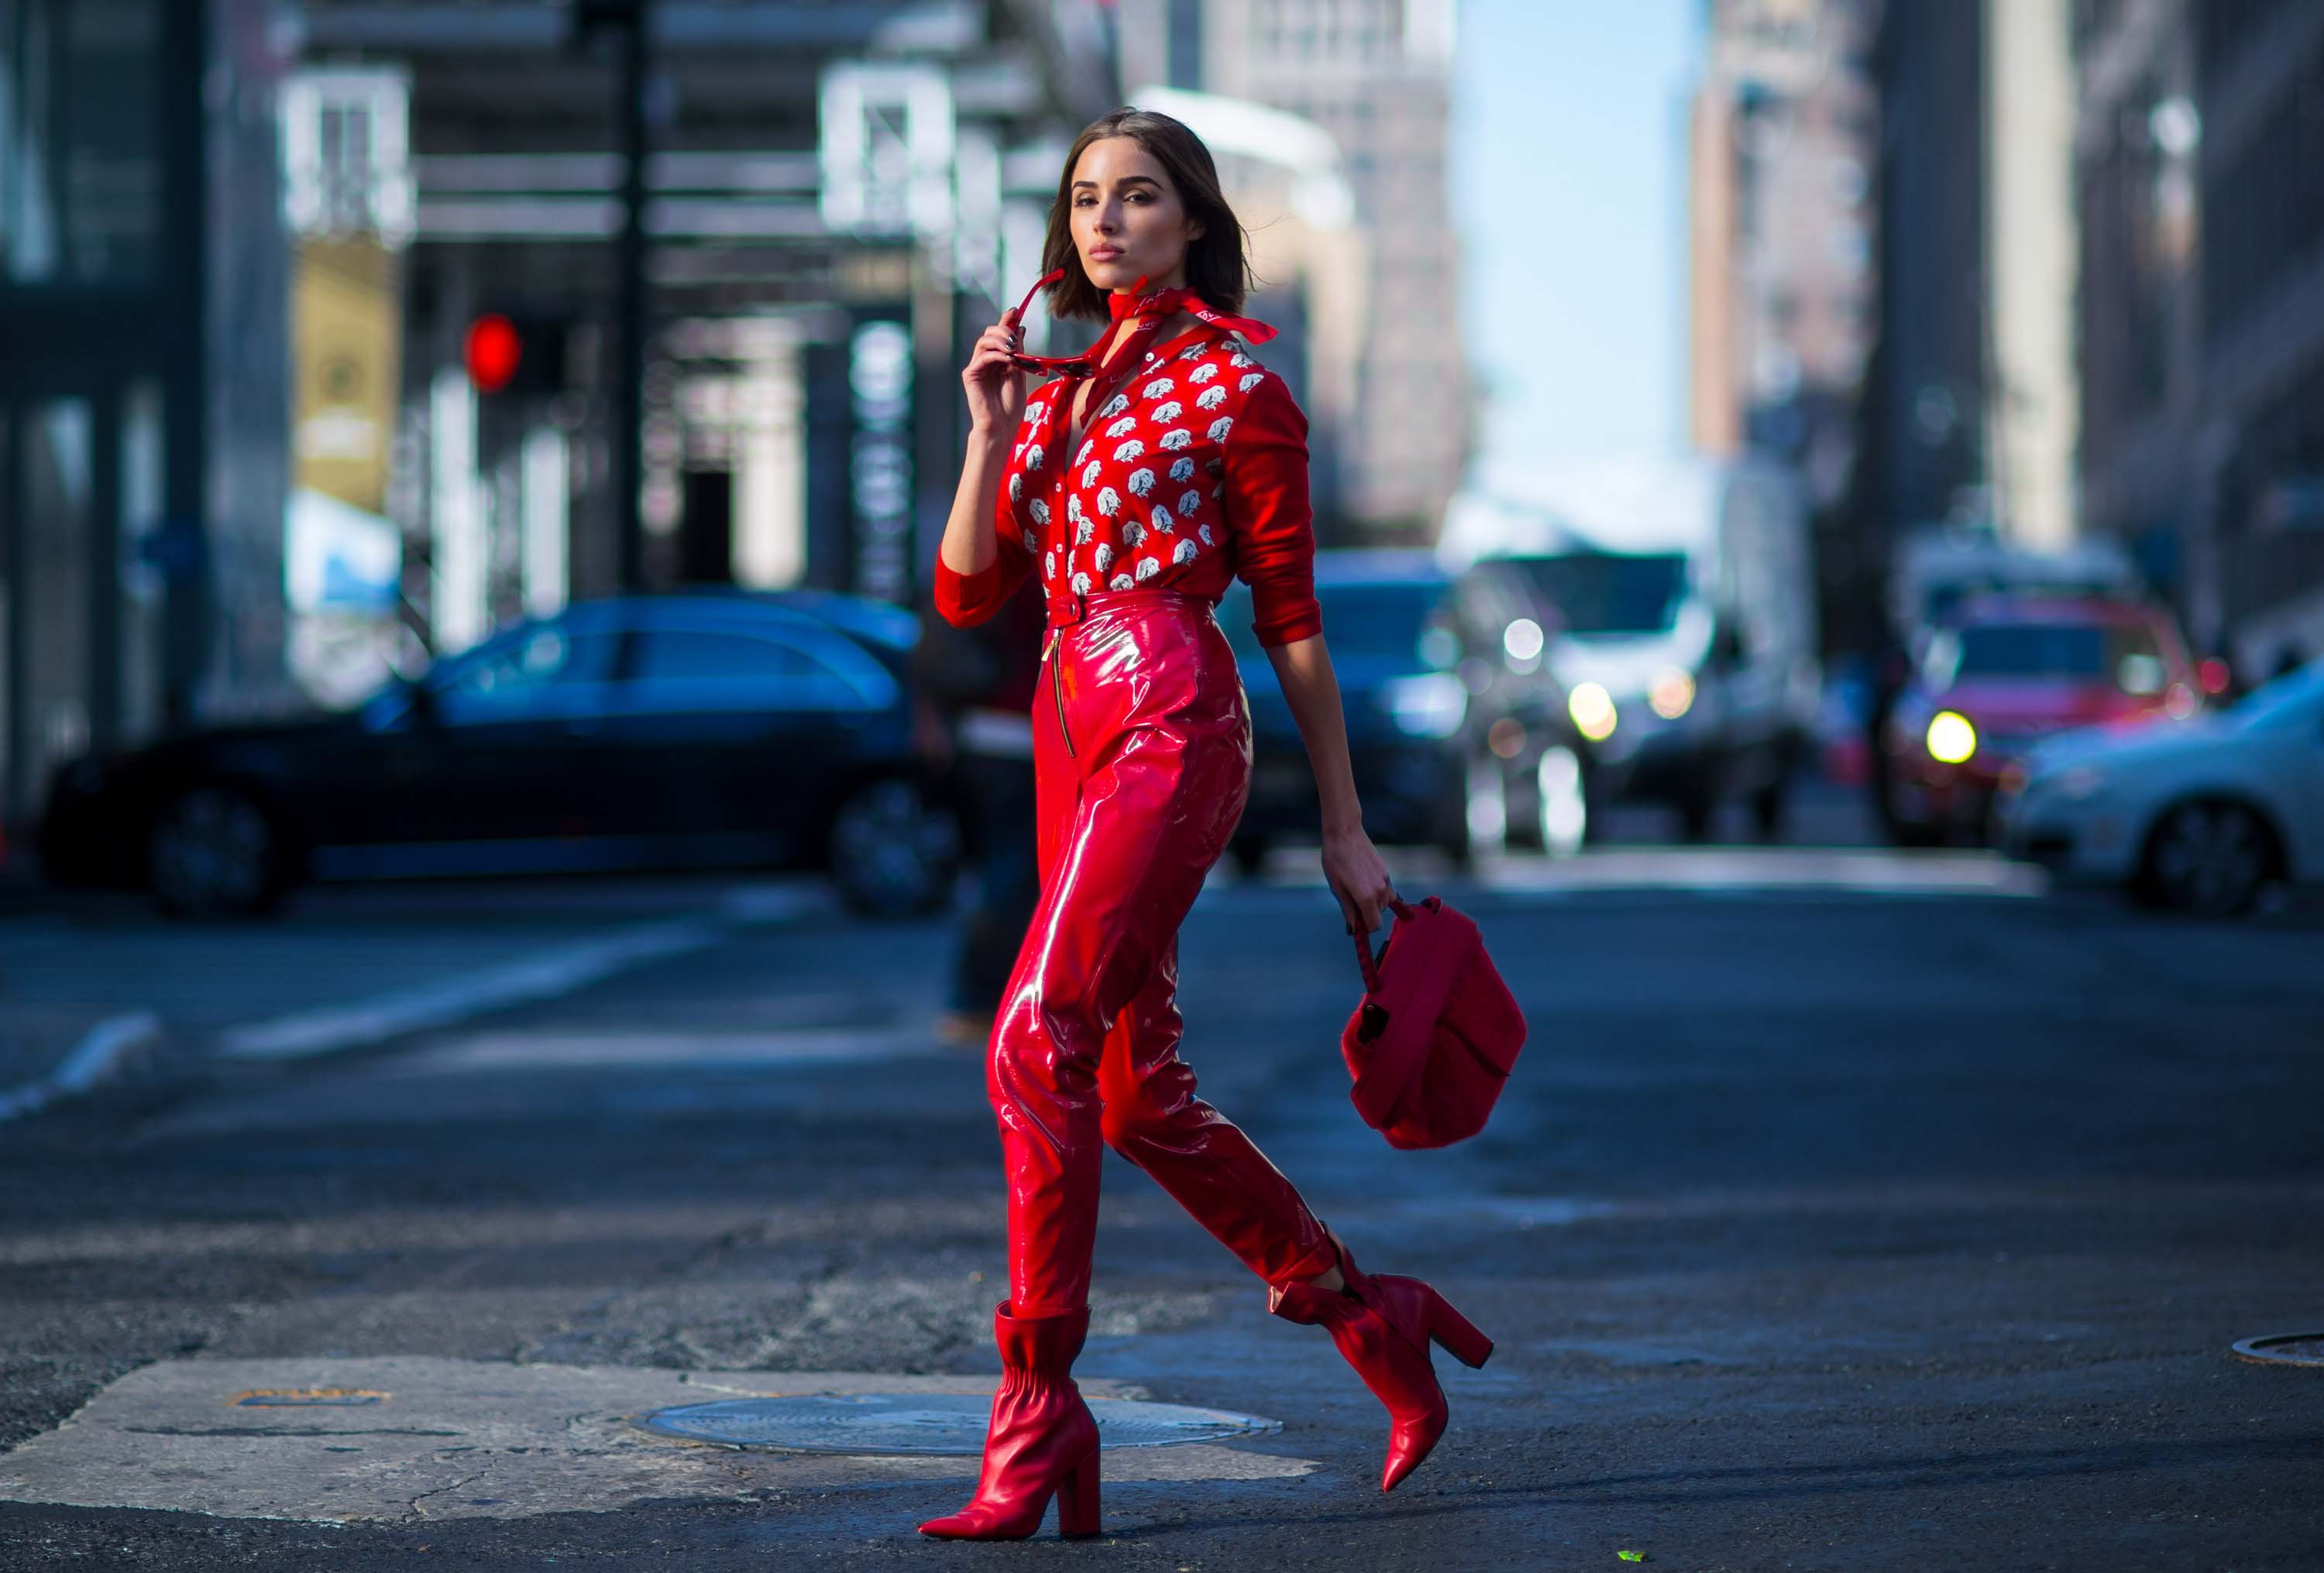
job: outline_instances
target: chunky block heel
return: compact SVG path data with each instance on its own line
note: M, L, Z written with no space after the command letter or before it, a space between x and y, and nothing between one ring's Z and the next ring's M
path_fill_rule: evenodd
M1494 1343L1438 1293L1431 1290L1428 1311L1428 1334L1434 1342L1464 1365L1473 1369L1483 1367L1493 1351Z
M1065 1538L1088 1538L1101 1535L1100 1484L1100 1456L1093 1452L1063 1476L1057 1490L1059 1534Z

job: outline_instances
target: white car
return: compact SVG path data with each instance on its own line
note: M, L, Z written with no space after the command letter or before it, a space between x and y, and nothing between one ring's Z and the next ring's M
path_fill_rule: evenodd
M2230 710L2116 735L2081 731L2052 738L2027 758L2022 782L2006 785L1998 805L2009 855L2043 864L2061 882L2125 887L2144 901L2214 916L2243 912L2271 882L2296 887L2324 884L2324 660L2318 660L2255 691Z

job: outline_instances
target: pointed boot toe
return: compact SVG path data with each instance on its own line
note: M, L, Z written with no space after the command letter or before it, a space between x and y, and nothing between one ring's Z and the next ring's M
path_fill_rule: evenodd
M924 1522L918 1532L936 1539L1022 1540L1037 1532L1053 1495L1059 1499L1059 1532L1071 1539L1099 1534L1099 1432L1069 1371L1086 1333L1088 1312L1040 1318L1014 1318L1006 1303L996 1309L996 1338L1002 1357L1003 1376L994 1400L977 1491L959 1512Z
M1340 1353L1390 1413L1391 1433L1381 1480L1382 1492L1391 1491L1427 1458L1448 1427L1449 1408L1429 1357L1432 1340L1472 1367L1482 1366L1493 1344L1428 1284L1408 1277L1369 1278L1358 1269L1343 1246L1333 1236L1345 1287L1335 1293L1303 1282L1273 1287L1269 1294L1270 1311L1288 1320L1328 1329Z

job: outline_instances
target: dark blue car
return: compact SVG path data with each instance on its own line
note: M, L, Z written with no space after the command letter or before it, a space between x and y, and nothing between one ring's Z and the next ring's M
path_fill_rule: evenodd
M704 593L598 600L517 625L345 713L270 725L207 729L63 765L51 784L39 841L44 869L56 883L148 888L171 913L231 916L262 911L305 880L726 868L826 869L852 906L879 915L924 910L949 892L959 848L956 824L926 787L915 759L906 667L918 623L896 608L833 594Z

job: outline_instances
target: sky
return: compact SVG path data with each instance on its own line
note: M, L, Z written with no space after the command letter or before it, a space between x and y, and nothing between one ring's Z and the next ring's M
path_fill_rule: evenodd
M1522 468L1529 457L1673 448L1684 428L1684 97L1695 63L1702 0L1462 0L1454 61L1452 200L1463 239L1463 333L1486 408L1477 457L1488 473Z

